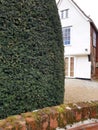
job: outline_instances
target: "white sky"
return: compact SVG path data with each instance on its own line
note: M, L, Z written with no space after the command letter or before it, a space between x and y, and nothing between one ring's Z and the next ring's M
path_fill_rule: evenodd
M84 11L87 16L91 16L90 17L93 21L97 27L98 29L98 3L97 5L98 1L96 0L74 0L79 7ZM59 0L55 0L57 1Z

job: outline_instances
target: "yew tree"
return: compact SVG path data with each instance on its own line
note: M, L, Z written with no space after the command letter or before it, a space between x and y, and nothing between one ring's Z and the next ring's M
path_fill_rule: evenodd
M0 0L0 118L4 118L10 115L19 114L28 111L30 111L44 107L57 105L63 103L64 91L64 54L62 38L61 27L55 0Z

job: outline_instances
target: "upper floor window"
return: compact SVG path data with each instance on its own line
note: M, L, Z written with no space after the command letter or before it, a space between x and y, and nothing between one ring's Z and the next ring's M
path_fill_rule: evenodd
M64 9L66 10L62 10L61 13L61 19L69 18L68 17L69 9Z
M64 45L70 45L70 35L71 31L70 27L66 27L62 29L63 37L63 41Z
M94 30L93 33L93 46L96 47L96 34Z

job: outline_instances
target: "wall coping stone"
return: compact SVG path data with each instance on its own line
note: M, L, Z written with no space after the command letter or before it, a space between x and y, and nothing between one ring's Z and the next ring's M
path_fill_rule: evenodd
M16 115L10 116L5 119L0 120L0 130L56 130L56 128L65 128L69 125L71 125L75 123L87 120L93 119L97 119L98 117L98 101L91 101L89 102L81 102L77 103L63 104L56 106L43 108L43 109L36 110L31 112L21 113L20 115Z

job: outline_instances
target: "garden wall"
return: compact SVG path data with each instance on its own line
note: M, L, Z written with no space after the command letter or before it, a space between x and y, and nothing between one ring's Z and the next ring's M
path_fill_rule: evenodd
M7 119L0 120L0 130L57 130L59 128L67 128L68 125L72 126L73 123L75 123L89 119L93 119L91 118L97 119L98 117L98 101L93 101L95 102L86 102L88 103L83 102L74 104L63 104L58 106L50 107L45 108L41 109L31 112L23 113L19 115L16 115L5 118ZM85 130L97 130L98 128L98 122L96 121L94 122L89 124L89 123L85 125L82 124L76 128L77 127L72 128L68 128L68 130L83 130L85 127Z

